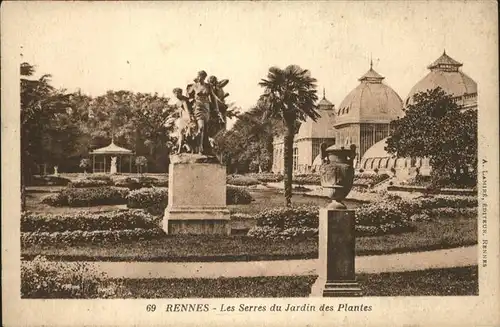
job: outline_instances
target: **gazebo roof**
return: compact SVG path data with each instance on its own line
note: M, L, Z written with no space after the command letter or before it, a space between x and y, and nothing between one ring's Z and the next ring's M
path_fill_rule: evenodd
M132 151L118 146L112 141L111 144L105 147L96 149L90 152L92 154L132 154Z

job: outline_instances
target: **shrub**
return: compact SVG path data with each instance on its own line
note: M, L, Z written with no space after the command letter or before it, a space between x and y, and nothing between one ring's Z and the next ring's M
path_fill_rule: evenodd
M140 208L147 209L153 213L158 214L164 211L167 206L168 202L168 189L164 188L142 188L130 192L127 197L127 207L132 208Z
M227 187L226 185L226 204L232 205L239 204L247 204L252 203L253 199L249 192L245 189L241 187L232 186L228 185Z
M265 210L256 215L255 214L256 225L260 226L277 227L275 228L285 229L295 227L305 227L318 228L318 207L312 206L299 206L295 207L288 207L276 208Z
M134 190L142 188L149 188L154 186L161 187L168 187L168 180L161 180L161 181L156 178L152 177L140 176L135 177L128 177L119 179L114 181L114 185L118 187L125 187L131 189L129 190Z
M23 212L21 216L21 232L57 232L81 230L82 231L109 230L120 230L140 228L156 228L157 225L154 217L140 210L128 210L120 210L104 212L95 212L81 211L69 214L49 214L43 213Z
M97 188L67 188L62 190L55 199L57 203L55 205L65 206L66 205L74 207L103 205L122 204L126 204L126 196L128 193L127 189L111 187L99 187Z
M244 175L246 176L257 179L259 182L264 183L281 182L283 179L283 175L279 174L269 173L255 173L251 174Z
M52 206L63 206L67 205L67 197L66 197L60 193L62 192L56 192L58 193L53 193L46 196L41 199L41 203L46 204Z
M145 240L149 240L164 236L163 230L156 228L150 228L146 229L142 228L134 228L136 229L118 230L105 230L85 231L79 230L59 232L21 232L21 242L22 246L37 245L52 245L56 244L75 245L86 243L100 244L107 242L125 242Z
M107 175L99 174L94 174L86 176L86 179L91 180L111 181L112 181L111 176Z
M96 298L102 295L99 286L107 276L102 273L98 273L92 266L87 263L75 263L49 262L43 257L37 257L32 261L22 261L21 266L21 298Z
M33 177L30 184L33 186L67 186L70 181L69 179L57 176L33 176Z
M262 226L255 226L249 230L247 235L251 237L263 239L288 239L307 238L316 236L318 233L318 228L300 227L295 227L287 229L281 229L276 227Z
M250 186L260 184L258 180L256 178L240 175L228 175L226 179L226 184L234 185L239 186Z
M90 179L86 178L82 179L71 182L68 185L69 188L80 188L97 187L110 186L114 183L110 180Z
M360 174L356 175L354 179L354 183L360 185L365 185L369 186L377 184L391 177L387 174L383 173L384 174L368 173L363 173L365 174Z
M305 185L321 185L321 183L320 176L316 174L299 174L301 175L297 175L293 176L293 183Z

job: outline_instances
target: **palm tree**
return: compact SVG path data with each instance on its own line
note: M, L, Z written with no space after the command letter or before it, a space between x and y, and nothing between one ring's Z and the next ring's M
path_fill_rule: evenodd
M264 79L258 84L265 89L260 99L267 110L265 112L265 118L277 119L281 119L285 128L284 141L284 160L285 176L284 180L285 194L285 203L287 207L291 206L292 188L293 158L293 141L300 122L310 118L316 121L320 116L316 111L317 106L315 104L318 99L316 92L316 79L310 76L310 72L296 65L291 65L283 69L276 67L271 67L268 72L267 79Z

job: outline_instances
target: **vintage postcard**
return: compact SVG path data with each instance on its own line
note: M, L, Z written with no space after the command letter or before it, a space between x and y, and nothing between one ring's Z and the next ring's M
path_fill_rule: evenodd
M499 278L499 192L498 9L495 1L295 1L41 2L5 1L1 6L2 208L2 285L4 326L296 325L310 326L500 326Z

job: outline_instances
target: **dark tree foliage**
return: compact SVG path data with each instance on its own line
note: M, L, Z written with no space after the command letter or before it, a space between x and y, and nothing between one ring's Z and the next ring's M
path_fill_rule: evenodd
M452 96L447 94L440 88L415 94L412 103L405 108L405 116L392 123L392 133L387 142L387 151L402 157L428 157L433 170L432 179L435 184L449 183L454 184L475 184L477 177L477 110L470 109L464 110L455 102Z

